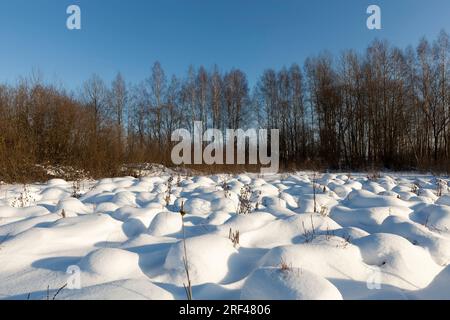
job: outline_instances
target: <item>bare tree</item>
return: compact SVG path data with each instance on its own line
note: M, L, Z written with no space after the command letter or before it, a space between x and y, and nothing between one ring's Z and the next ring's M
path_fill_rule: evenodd
M126 108L128 100L128 94L125 82L121 74L122 73L118 73L115 79L112 84L110 95L110 102L114 116L115 124L118 135L118 139L121 145L123 142L124 120L124 115L126 111Z
M97 135L104 119L106 108L107 89L102 79L98 75L94 74L91 78L84 83L83 90L83 99L87 107L93 118L92 122L93 128L95 135Z

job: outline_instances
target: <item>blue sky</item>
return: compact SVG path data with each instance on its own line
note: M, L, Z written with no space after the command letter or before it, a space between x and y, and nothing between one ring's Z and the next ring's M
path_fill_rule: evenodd
M190 65L211 67L216 62L223 71L235 67L245 70L252 85L265 68L276 68L296 62L302 64L305 57L327 50L336 54L344 49L352 48L362 52L373 38L386 39L402 48L410 44L415 45L423 35L433 40L442 28L450 32L450 0L370 0L133 0L0 0L0 81L14 83L19 76L29 75L33 69L40 70L47 81L56 82L74 90L94 72L108 81L120 70L129 82L137 82L148 76L153 62L159 60L168 74L184 75ZM366 27L366 10L369 4L378 4L382 10L383 31L369 31ZM80 5L82 12L82 31L70 31L66 29L66 8L71 4Z

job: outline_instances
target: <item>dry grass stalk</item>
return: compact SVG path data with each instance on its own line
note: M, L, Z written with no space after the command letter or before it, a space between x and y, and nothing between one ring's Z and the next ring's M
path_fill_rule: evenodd
M185 229L184 220L186 213L184 209L184 202L182 202L180 209L180 214L182 218L182 227L183 243L184 255L183 260L184 268L186 273L187 281L187 285L183 283L183 286L185 290L187 298L189 301L193 300L192 287L189 271L188 256L187 254L186 241Z

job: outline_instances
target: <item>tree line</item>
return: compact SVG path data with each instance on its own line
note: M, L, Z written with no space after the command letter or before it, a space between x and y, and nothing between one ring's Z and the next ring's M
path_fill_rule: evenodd
M391 45L386 41L374 40L362 54L349 49L337 56L326 53L307 58L302 65L295 64L278 70L266 69L251 89L245 73L238 69L223 71L218 66L190 68L183 77L167 76L160 63L156 62L150 70L148 78L136 84L129 84L119 72L111 84L94 75L86 81L78 92L70 92L58 86L46 83L35 77L20 80L16 85L0 84L0 180L11 181L40 178L43 166L68 167L84 171L95 177L123 175L123 165L134 163L160 163L170 166L171 140L172 131L182 128L193 130L194 121L202 121L205 128L232 129L263 128L280 130L280 163L284 169L320 168L335 170L349 170L383 168L400 170L411 169L446 171L450 169L450 43L447 32L442 31L435 40L421 39L416 47L399 48Z

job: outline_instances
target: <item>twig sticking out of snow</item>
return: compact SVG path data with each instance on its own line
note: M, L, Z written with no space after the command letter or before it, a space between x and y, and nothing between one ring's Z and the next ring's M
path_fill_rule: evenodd
M232 242L234 247L236 248L240 243L240 232L238 229L235 233L230 227L229 236L229 238Z
M174 177L172 174L167 181L167 185L166 183L167 188L165 198L166 206L168 206L170 205L171 195L174 179Z
M314 209L314 213L317 213L317 201L316 197L317 191L316 192L317 184L317 174L318 173L314 172L313 177L313 193Z
M251 191L250 186L246 185L241 189L239 197L239 208L238 213L241 214L249 214L251 211L251 202L250 204Z
M320 214L321 216L326 217L329 215L329 210L327 206L323 205L322 207L321 205Z
M303 236L305 238L305 242L308 243L312 242L314 239L316 235L313 219L313 217L311 214L311 230L307 230L304 222L302 222L303 230L304 231Z
M58 295L59 295L61 291L67 287L67 283L64 285L60 288L59 288L53 297L52 300L55 300Z
M184 222L184 216L187 214L184 210L184 203L183 201L180 208L180 212L182 220L182 224L183 244L184 253L183 262L187 278L187 285L183 283L183 286L185 290L187 298L189 301L193 300L192 287L189 271L188 259L186 245L185 227Z
M289 264L282 258L280 263L280 267L279 265L281 271L284 272L288 272L292 271L293 268L292 263L289 263Z
M228 183L228 179L226 176L221 183L219 187L224 191L225 197L225 198L229 198L231 197L231 193L230 192L231 188L229 184Z
M437 178L436 183L436 189L437 187L436 193L438 197L441 197L446 190L447 192L447 185L445 181L439 178Z
M82 189L81 185L82 183L80 179L73 181L72 186L72 197L77 199L81 198L82 194L81 189Z
M381 178L381 174L378 172L373 170L372 172L368 174L367 179L374 182L379 181L377 180Z
M339 248L340 247L344 249L346 249L349 245L351 242L351 236L349 235L345 235L347 236L344 236L342 241L337 247Z
M62 292L62 290L66 288L68 284L67 283L65 284L57 290L55 294L53 295L52 300L56 300L57 296ZM47 293L46 300L50 301L50 287L48 284L47 289ZM31 293L29 293L27 298L29 301L31 294Z
M420 188L418 184L414 183L411 187L411 192L417 195L418 197L420 194Z
M28 207L37 200L32 196L32 195L27 185L25 183L23 186L23 191L12 201L11 206L11 207L18 208L23 208Z
M255 209L259 209L259 200L261 193L262 192L254 192L251 187L250 185L246 185L240 189L239 201L238 214L249 214ZM253 199L255 203L255 205L253 205L253 204Z
M330 241L333 236L334 238L335 233L334 235L334 231L330 230L328 225L327 227L326 234L325 234L327 242L328 241Z

